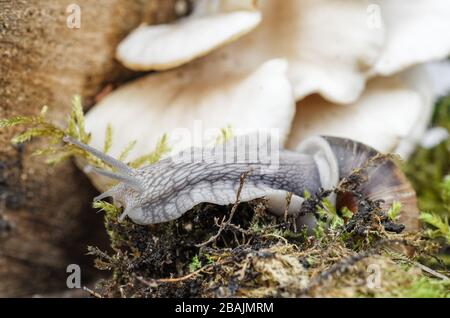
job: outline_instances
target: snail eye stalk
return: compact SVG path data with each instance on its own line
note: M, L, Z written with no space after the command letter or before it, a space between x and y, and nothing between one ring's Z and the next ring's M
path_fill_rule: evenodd
M66 135L63 139L64 142L72 144L84 150L105 162L113 167L113 168L117 169L119 173L108 171L91 166L85 169L87 173L88 172L93 171L98 174L113 179L118 180L125 183L129 185L138 191L143 191L143 184L139 179L134 176L133 169L129 167L124 163L110 156L109 156L94 148L76 140L67 136Z
M132 175L133 170L124 163L102 152L97 149L83 143L68 136L63 137L63 141L67 143L72 144L82 149L100 159L113 167L123 174L128 175Z

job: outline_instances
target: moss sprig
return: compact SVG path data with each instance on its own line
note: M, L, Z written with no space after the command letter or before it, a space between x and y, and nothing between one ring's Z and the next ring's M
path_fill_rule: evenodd
M427 224L429 227L425 232L428 236L432 238L436 238L441 237L446 239L447 244L450 244L450 228L449 223L448 216L442 216L432 213L422 212L420 215L420 220Z
M35 116L17 116L7 119L0 119L0 128L8 128L18 126L24 126L26 130L13 138L11 143L18 144L27 142L34 138L42 137L48 139L48 145L44 148L39 149L34 152L34 155L46 156L48 164L57 164L71 157L77 157L83 159L89 164L104 169L112 169L107 164L98 158L74 145L63 143L64 136L68 136L83 143L88 144L91 138L90 134L85 130L85 120L82 105L82 100L80 96L74 96L72 100L72 106L71 111L67 118L66 124L66 128L62 128L49 121L46 116L48 109L47 105L43 107L39 115ZM163 134L157 143L155 149L144 155L128 163L132 168L138 168L144 165L153 163L158 161L162 156L170 151L167 134ZM103 147L103 152L108 153L112 147L113 141L113 127L109 124L106 129L105 134L105 139ZM125 161L131 151L136 146L136 141L131 141L122 151L118 159Z
M448 180L450 173L450 138L448 138L431 149L419 148L403 166L405 172L416 190L421 210L441 215L450 215L450 210L448 207L450 203L450 182ZM432 126L446 128L450 133L450 95L439 101L436 106Z

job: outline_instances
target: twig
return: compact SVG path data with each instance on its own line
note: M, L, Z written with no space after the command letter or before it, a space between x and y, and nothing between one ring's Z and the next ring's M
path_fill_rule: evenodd
M406 257L401 257L397 256L396 259L406 262L407 262L417 267L431 275L443 280L449 280L449 277L446 276L424 265L416 261L411 260Z
M181 277L171 278L167 278L155 279L147 280L142 277L136 277L138 280L149 286L153 286L158 284L159 283L171 283L180 282L191 278L199 273L201 273L199 272L205 268L202 268L198 270L190 273Z
M180 277L170 278L164 278L147 280L140 276L136 277L136 279L148 286L152 287L158 284L159 283L174 283L184 281L194 277L195 276L204 271L215 266L222 265L226 264L227 263L231 261L227 260L225 261L220 261L216 263L206 265L195 271Z
M223 218L220 225L218 232L214 235L210 237L207 241L194 245L197 247L203 247L215 241L221 234L224 229L228 226L229 226L235 213L240 202L240 197L244 182L250 171L241 174L240 179L240 183L236 196L236 200L231 210L230 215L227 221L225 221L225 215Z
M262 237L273 237L281 240L287 245L289 243L287 239L281 236L274 233L269 233L267 234L263 234Z
M103 298L102 295L101 295L98 293L92 290L85 286L84 285L83 290L89 293L90 295L95 297L96 298Z
M231 224L233 223L229 224L229 227L237 231L238 232L242 233L243 235L247 235L251 234L251 231L250 230L242 229L239 225Z
M434 276L443 280L448 280L450 279L446 276L424 265L418 262L414 261L410 261L410 262L424 271Z
M445 275L438 272L416 261L412 260L405 256L399 253L395 253L395 257L392 259L396 260L395 259L403 261L411 264L417 267L431 275L443 280L449 280L450 278ZM401 240L391 240L390 242L402 243L408 245L409 245L409 243L405 241ZM388 253L392 253L393 252L388 249L387 251Z

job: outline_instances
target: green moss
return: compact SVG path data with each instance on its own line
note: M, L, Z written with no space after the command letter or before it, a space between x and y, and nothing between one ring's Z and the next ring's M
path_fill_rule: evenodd
M390 209L388 210L387 214L390 220L395 221L399 215L401 211L401 203L396 201L394 201Z
M88 162L93 165L104 168L108 167L102 161L81 149L71 144L61 144L64 136L69 136L84 143L89 143L90 138L89 134L85 131L84 122L84 117L81 104L81 97L75 96L72 101L72 109L68 117L66 124L66 128L62 128L57 126L46 119L47 106L43 107L41 112L38 116L30 117L17 116L13 118L0 120L0 128L6 128L16 126L25 126L26 130L12 139L12 143L23 143L29 141L33 138L41 137L45 138L50 142L47 148L36 150L35 155L46 155L48 164L56 164L72 156L82 157Z
M134 168L136 168L155 163L161 159L163 155L167 154L170 150L170 146L168 144L168 138L167 134L163 134L157 142L156 146L155 147L150 153L137 158L137 159L133 160L129 165Z
M408 272L409 268L402 265L405 255L401 252L387 254L383 251L393 249L394 241L415 249L414 259L436 252L436 244L420 235L388 233L381 224L383 215L388 218L376 205L369 202L362 204L359 211L348 220L335 225L333 229L322 225L320 235L309 235L306 230L296 231L292 220L267 214L264 200L257 200L239 205L232 223L226 224L214 241L205 247L199 245L217 234L220 225L216 220L229 219L232 208L206 204L201 205L174 221L149 227L126 223L117 223L117 219L110 219L107 227L116 233L120 239L116 242L118 252L111 256L106 256L97 251L100 266L112 270L112 278L104 281L97 290L104 296L114 296L120 287L125 296L130 297L253 297L306 296L397 297L404 290L424 294L425 286L411 286L422 277L427 277L416 271L412 277ZM367 268L374 257L379 258L383 266L384 287L376 291L366 286ZM315 203L315 214L321 208L326 220L331 212L325 202L325 207ZM309 199L314 203L326 201L311 195ZM428 280L430 288L434 285L434 280ZM439 290L434 295L444 296Z
M443 195L443 191L450 194L450 184L446 181L450 172L450 138L430 149L419 148L405 164L404 169L407 175L411 181L417 193L421 210L441 215L450 215L448 207L449 204L448 195ZM433 120L433 126L446 128L450 133L450 96L440 100L437 104Z
M91 137L85 130L85 121L82 106L82 101L80 96L74 96L72 103L72 108L66 122L66 128L59 127L46 119L46 114L49 107L43 106L41 113L37 116L17 116L12 118L0 120L0 128L8 128L16 126L24 126L26 130L12 139L12 143L23 143L39 137L47 139L49 144L46 148L37 150L34 154L46 156L48 164L57 164L71 157L83 158L88 164L105 169L112 169L108 165L98 158L74 145L63 143L64 136L68 136L83 143L88 144ZM167 153L170 149L167 143L167 135L164 133L158 141L154 150L130 162L129 165L135 168L158 161L163 155ZM112 137L113 133L112 126L108 125L105 132L105 140L103 148L104 153L108 153L111 148L113 142ZM125 161L127 156L134 147L137 142L131 141L122 151L119 157L120 160Z
M202 264L200 260L199 259L198 255L195 255L192 259L190 263L189 264L189 272L194 272L202 267Z
M409 288L403 288L401 291L400 297L411 298L450 298L450 280L441 280L433 279L426 277L420 277L409 286Z
M431 238L441 237L445 238L448 244L450 241L450 230L448 220L450 216L450 138L447 139L431 149L427 149L419 148L404 166L405 171L412 183L417 193L419 204L422 211L420 218L427 228L426 232ZM437 104L433 120L433 126L442 127L450 131L450 96L441 99Z
M111 125L112 124L108 124L105 133L105 139L103 149L103 153L108 153L111 148L112 144L113 129Z
M450 228L449 221L447 216L440 216L436 214L422 212L420 215L420 220L422 221L430 227L425 233L430 237L433 238L441 237L446 239L447 244L450 244Z
M219 136L216 139L216 144L218 144L223 143L227 141L231 138L233 137L233 129L231 125L227 125L226 127L222 128L221 128Z

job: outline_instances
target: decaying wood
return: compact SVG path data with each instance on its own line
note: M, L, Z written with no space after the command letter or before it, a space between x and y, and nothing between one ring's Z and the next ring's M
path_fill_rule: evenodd
M131 73L127 71L114 60L113 53L118 41L130 30L143 22L161 22L173 17L173 2L164 0L80 0L74 1L58 0L0 0L0 118L37 114L43 105L49 105L49 118L60 123L69 113L71 96L81 94L85 99L85 106L92 104L93 98L106 85L129 77ZM66 266L74 262L81 265L83 282L89 278L88 266L83 266L87 244L94 244L104 231L102 227L102 216L93 212L90 207L90 202L95 192L85 177L69 162L50 168L42 159L29 156L42 142L36 141L21 147L15 147L10 144L11 137L21 131L20 127L16 129L0 130L0 296L21 296L52 292L66 288ZM66 22L68 15L66 9L73 2L81 7L81 28L68 28Z

